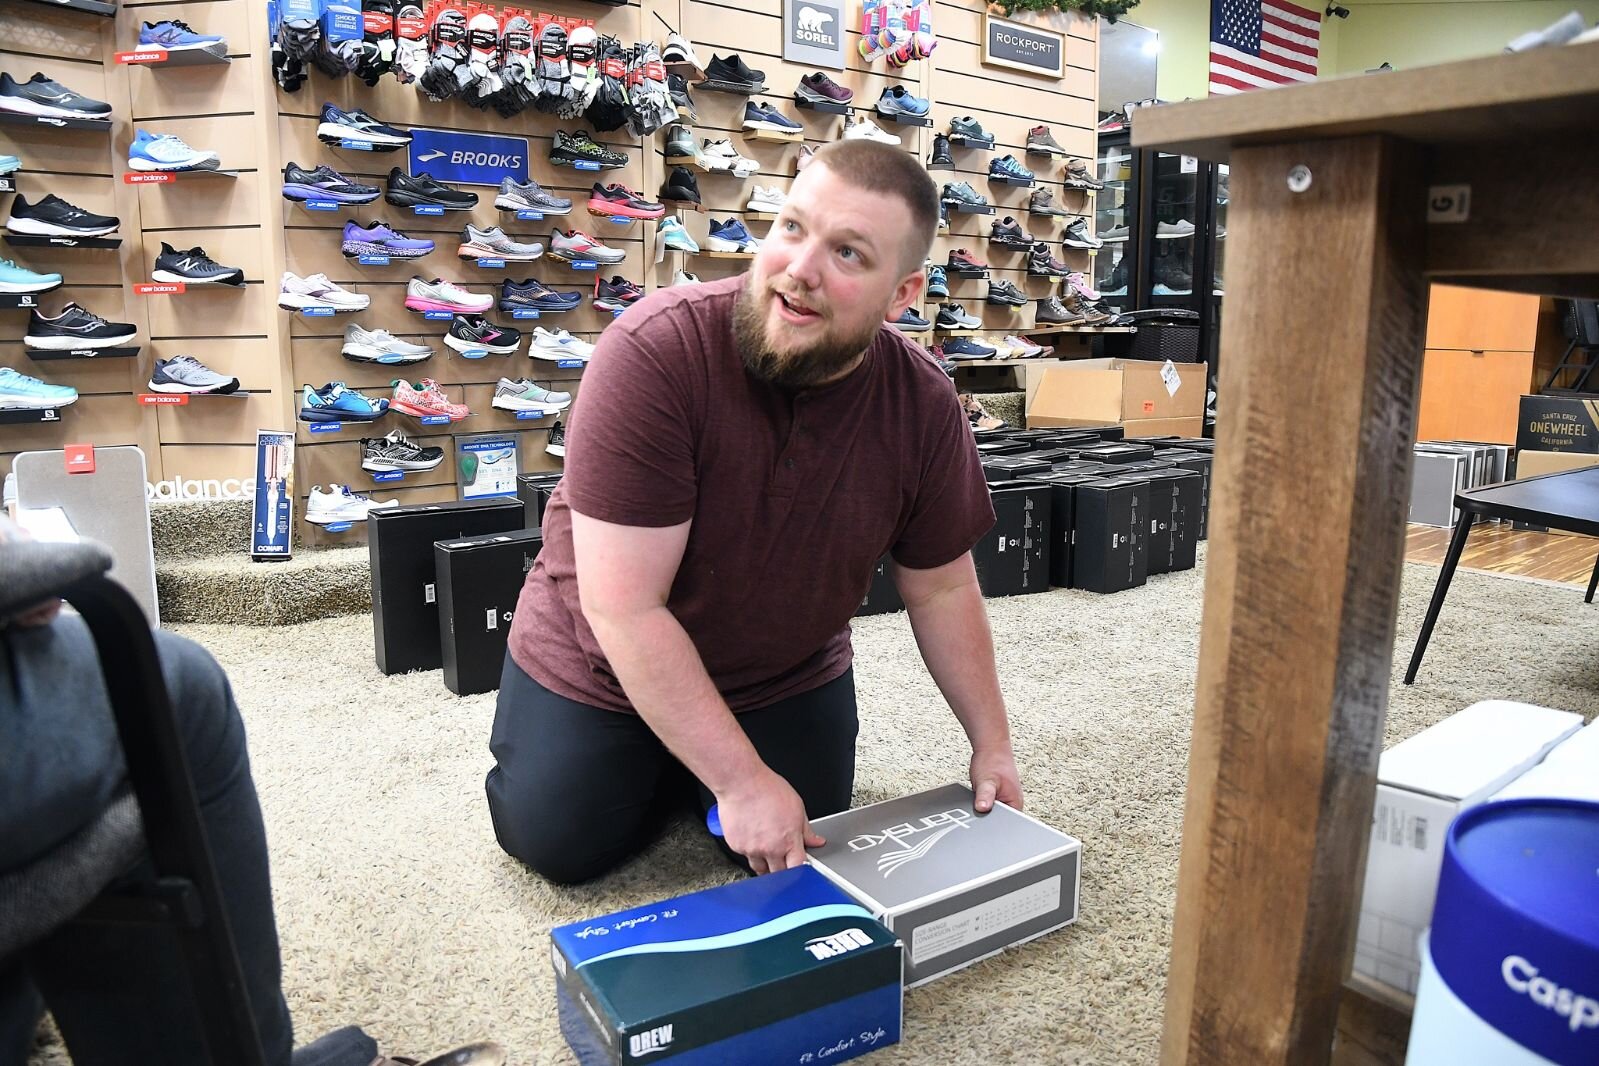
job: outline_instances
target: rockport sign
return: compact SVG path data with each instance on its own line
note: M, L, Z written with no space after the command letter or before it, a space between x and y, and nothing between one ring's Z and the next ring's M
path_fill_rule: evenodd
M982 62L987 65L1001 66L1059 78L1064 75L1064 35L1053 31L1021 24L985 14L983 21L983 43Z

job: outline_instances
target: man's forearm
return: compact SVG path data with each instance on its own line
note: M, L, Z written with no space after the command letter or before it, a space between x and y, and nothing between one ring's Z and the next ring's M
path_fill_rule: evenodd
M961 723L974 749L1010 749L1009 728L995 665L992 637L979 586L973 581L942 590L918 603L908 605L909 617L921 656L936 684Z
M674 755L712 792L720 797L738 782L754 778L765 765L711 681L696 648L676 618L664 606L613 619L586 615L601 647L634 708Z

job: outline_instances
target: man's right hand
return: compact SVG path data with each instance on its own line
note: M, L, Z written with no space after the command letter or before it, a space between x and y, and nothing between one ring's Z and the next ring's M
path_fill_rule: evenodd
M748 783L717 797L723 837L728 847L745 857L754 872L759 875L799 866L805 862L805 848L822 846L826 841L810 829L802 799L785 779L769 769L763 769L760 775Z

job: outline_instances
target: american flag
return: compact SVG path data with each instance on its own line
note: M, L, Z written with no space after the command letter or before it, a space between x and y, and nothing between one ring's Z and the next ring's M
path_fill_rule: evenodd
M1258 88L1313 80L1317 77L1321 13L1280 0L1212 0L1209 90L1212 95L1233 94Z

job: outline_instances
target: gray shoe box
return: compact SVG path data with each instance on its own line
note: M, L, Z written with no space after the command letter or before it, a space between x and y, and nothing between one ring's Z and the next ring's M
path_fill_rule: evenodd
M808 862L868 909L905 944L905 987L917 986L1077 921L1079 907L1081 842L1001 803L984 816L973 813L973 792L967 784L950 785L844 812L811 823L829 843L810 852Z

